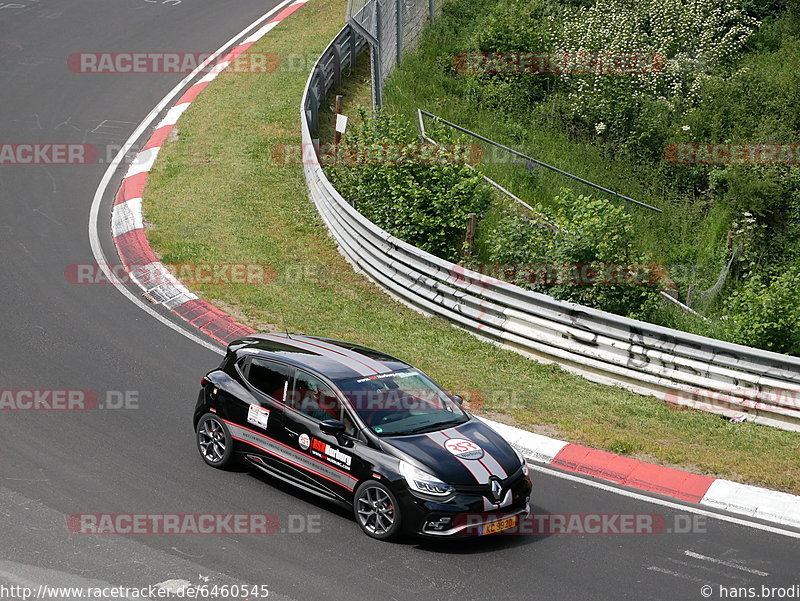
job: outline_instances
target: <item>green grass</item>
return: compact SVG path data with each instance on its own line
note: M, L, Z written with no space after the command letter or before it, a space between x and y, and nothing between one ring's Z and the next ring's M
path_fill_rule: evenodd
M448 389L480 391L468 395L479 413L553 436L695 471L800 493L800 438L795 434L749 424L734 425L700 412L675 410L657 400L589 382L551 365L543 365L479 340L437 318L426 318L398 304L353 270L340 255L307 195L302 167L276 164L272 151L280 144L299 144L299 101L308 73L280 70L267 74L222 74L192 105L178 123L178 139L165 145L149 179L144 202L150 242L165 263L267 263L276 266L276 281L266 285L196 286L194 291L246 323L265 331L289 330L348 339L387 351L420 367ZM253 50L287 56L301 49L320 53L341 26L345 0L314 0L261 41ZM363 91L351 90L348 96L355 102Z
M416 109L421 108L566 171L663 210L660 214L633 206L633 246L666 267L685 301L689 284L702 291L714 284L729 255L726 245L728 231L735 216L729 205L714 202L708 194L697 197L688 196L676 183L677 170L650 158L615 152L612 145L596 138L587 141L586 136L566 126L562 118L557 93L549 102L517 102L514 109L479 104L474 87L465 76L457 74L452 67L453 57L475 49L475 41L498 2L491 0L476 4L461 0L427 32L418 51L407 54L386 85L384 109L416 123ZM509 156L492 152L488 151L478 168L530 204L540 203L547 205L564 185L580 193L604 196L602 192L547 171L529 172L524 165L492 162ZM708 321L677 317L670 308L650 316L653 322L670 327L678 323L698 334L732 340L736 334L715 318L722 309L722 302L697 307L712 318ZM725 290L730 292L736 282Z

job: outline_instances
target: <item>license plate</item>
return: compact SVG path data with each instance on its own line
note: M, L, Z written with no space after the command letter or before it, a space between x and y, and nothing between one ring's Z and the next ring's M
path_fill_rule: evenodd
M501 520L484 524L482 528L481 535L489 535L513 528L517 525L517 515Z

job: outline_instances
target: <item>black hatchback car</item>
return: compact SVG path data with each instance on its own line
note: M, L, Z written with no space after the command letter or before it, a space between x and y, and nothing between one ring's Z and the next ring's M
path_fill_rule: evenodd
M205 374L194 414L197 446L205 462L214 467L225 467L238 456L256 469L313 493L351 507L362 530L373 538L388 540L404 533L432 537L491 534L515 528L522 516L527 515L532 487L526 462L499 434L464 410L458 396L448 394L422 372L393 357L358 345L311 336L269 334L248 336L233 342L219 368Z

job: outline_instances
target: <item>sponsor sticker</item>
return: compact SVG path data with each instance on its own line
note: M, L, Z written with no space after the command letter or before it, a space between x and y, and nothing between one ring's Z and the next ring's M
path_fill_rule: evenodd
M311 444L311 441L309 435L304 433L299 436L298 441L300 447L304 450L308 450Z
M258 426L263 429L266 429L268 425L269 415L269 410L259 406L252 404L249 407L247 419L248 423Z
M349 471L351 466L352 457L336 448L318 439L313 439L311 446L313 455L326 459L330 463L336 466Z
M390 372L368 376L360 379L356 380L357 383L361 383L374 380L380 380L388 378L402 378L415 376L419 375L418 372L412 371L397 371L395 372Z
M477 460L483 457L484 453L482 448L472 441L459 438L450 438L445 443L445 448L453 455L461 459Z

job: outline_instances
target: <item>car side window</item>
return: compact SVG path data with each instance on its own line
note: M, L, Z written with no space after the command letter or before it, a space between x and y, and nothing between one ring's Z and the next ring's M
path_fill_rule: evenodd
M341 419L341 406L338 398L329 386L316 377L297 369L292 393L288 405L297 411L313 419L320 421Z
M281 403L285 402L287 390L291 379L292 371L288 366L262 359L256 358L252 358L249 363L245 372L245 376L249 383L257 389L277 401Z
M341 404L340 400L329 386L316 377L301 370L297 370L289 406L301 413L317 421L332 420L342 421L345 425L345 434L352 437L356 436L355 424L348 412Z

